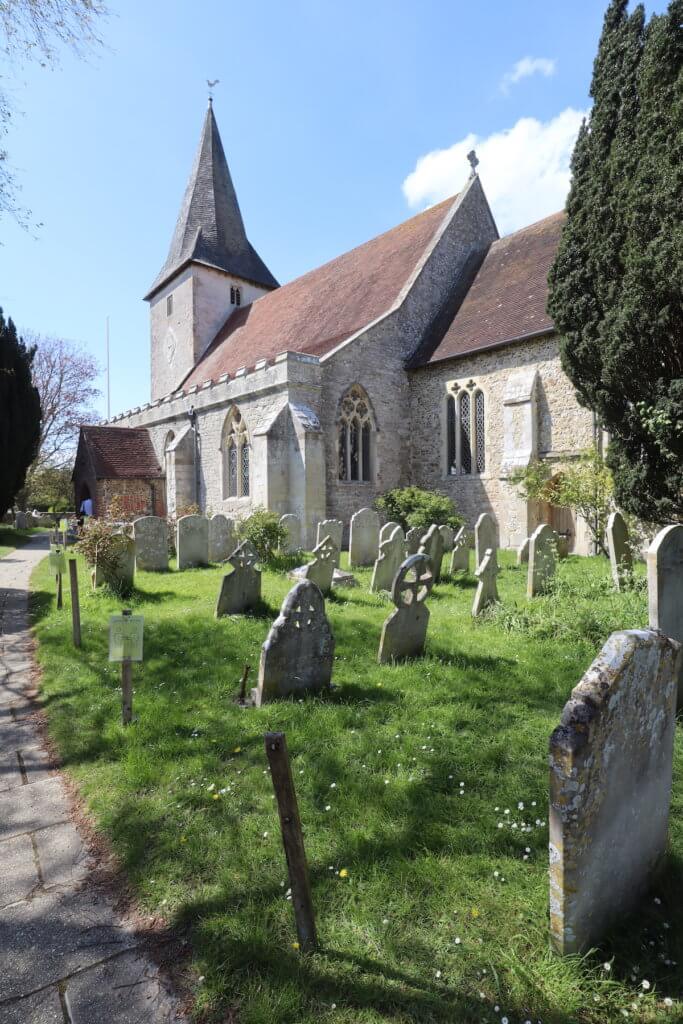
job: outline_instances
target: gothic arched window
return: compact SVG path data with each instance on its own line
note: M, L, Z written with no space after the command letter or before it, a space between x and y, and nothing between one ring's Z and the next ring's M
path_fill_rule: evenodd
M474 436L475 469L476 473L480 474L484 472L485 468L485 401L483 391L477 390L474 395L474 408L473 412Z
M241 289L237 286L232 285L230 291L230 300L232 305L241 306Z
M485 414L485 396L481 390L475 389L474 381L470 381L465 388L456 383L452 384L446 399L446 471L448 475L467 475L484 473L486 461Z
M472 468L471 427L471 401L470 394L466 391L462 391L459 397L458 403L459 409L459 433L460 437L459 452L459 464L461 474L467 475L471 474Z
M367 394L361 386L356 384L349 388L341 400L337 426L338 450L338 477L341 482L371 482L374 477L374 448L375 426L372 412Z
M226 419L223 429L221 444L223 471L223 498L247 497L250 492L250 450L248 432L244 421L238 408L234 405Z

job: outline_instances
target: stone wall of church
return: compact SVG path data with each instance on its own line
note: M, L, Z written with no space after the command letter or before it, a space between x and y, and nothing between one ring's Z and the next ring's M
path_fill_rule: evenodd
M536 369L536 442L538 455L558 469L594 442L593 414L577 404L573 389L561 367L557 337L549 336L429 365L410 372L411 477L415 484L449 494L472 526L481 512L491 512L499 523L501 544L506 547L520 535L531 531L540 520L544 510L529 507L527 523L517 521L522 515L517 491L506 480L502 465L504 447L503 402L507 382L515 371ZM455 380L472 380L485 394L486 467L482 474L452 476L447 471L446 397L448 384ZM577 524L574 550L588 554L588 541L584 528Z

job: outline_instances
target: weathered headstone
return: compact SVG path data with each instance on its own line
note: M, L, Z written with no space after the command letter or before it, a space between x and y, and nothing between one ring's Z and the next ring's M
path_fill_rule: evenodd
M329 537L336 550L335 561L335 567L339 567L342 544L343 524L341 520L329 519L318 523L317 532L317 547L327 537Z
M493 557L497 564L497 526L496 521L490 513L483 513L478 517L475 527L475 560L478 568L481 564L485 554L489 549L492 551Z
M418 553L421 541L423 535L423 531L421 527L412 527L407 530L405 537L406 545L406 552L408 556Z
M670 525L661 530L654 539L647 552L647 564L649 623L651 629L658 629L667 636L679 642L683 642L683 525ZM678 680L678 708L683 707L683 662L681 662Z
M351 567L365 566L373 564L378 552L379 540L379 518L376 512L369 508L362 508L351 517L350 526L349 559Z
M256 567L259 555L250 540L244 540L233 552L227 560L234 570L223 577L215 611L215 617L245 613L258 605L261 599L261 573Z
M450 553L453 549L455 531L447 524L443 524L438 527L442 537L444 553Z
M529 541L528 569L527 580L527 597L531 598L542 593L546 590L549 581L555 573L557 560L557 538L555 533L549 525L541 524L536 528Z
M22 530L27 528L27 515L24 511L20 511L16 513L14 523L15 529L22 529Z
M233 520L218 512L212 516L208 523L208 562L216 563L226 561L237 545L236 541Z
M496 579L499 569L493 549L488 549L484 554L482 562L474 572L478 582L472 609L472 616L477 617L487 605L498 602L498 596Z
M177 536L176 545L178 570L199 566L208 565L208 521L205 516L195 515L186 515L177 520Z
M680 645L651 630L614 632L573 692L562 713L561 724L550 737L550 923L552 944L562 954L578 953L597 944L619 917L630 912L651 885L665 855L671 789L676 696L676 672L680 657Z
M527 564L529 560L529 551L530 539L528 536L519 546L517 550L517 565Z
M168 534L166 521L156 516L150 516L138 517L133 524L133 532L135 547L135 571L166 571L168 567Z
M470 548L471 546L469 532L465 527L461 527L454 537L450 565L450 573L451 575L457 572L469 572Z
M391 595L396 608L383 623L378 655L378 663L383 664L409 657L419 656L423 653L429 619L429 611L425 602L432 588L434 580L430 558L424 553L418 553L407 558L400 567L393 583Z
M396 527L400 527L400 524L393 521L389 521L382 526L380 530L379 539L379 545L390 536L393 532Z
M433 523L422 537L419 552L426 553L430 560L435 584L440 581L442 560L443 556L443 539L439 527Z
M301 539L301 523L299 517L294 514L286 514L280 517L280 526L284 529L285 533L280 550L285 554L291 554L300 550L302 546Z
M319 588L322 594L326 597L330 592L338 553L338 549L330 537L325 536L312 552L313 556L312 560L296 573L303 579L307 579L315 583Z
M619 511L614 511L609 516L606 530L606 534L613 582L616 590L622 590L626 580L632 572L632 556L629 541L629 533L625 520Z
M319 691L330 686L334 649L334 638L326 616L323 596L317 585L310 580L304 580L295 584L288 594L262 648L259 670L258 686L252 690L252 698L256 706L281 697Z
M396 526L389 536L380 543L378 556L374 565L370 588L371 592L387 591L391 590L395 577L405 558L405 542L403 532L400 526Z
M93 570L93 586L95 587L103 583L107 584L118 593L125 594L129 592L133 586L135 566L135 543L133 539L124 533L116 533L107 542L107 551L106 560L98 557L98 546L95 553L95 566Z

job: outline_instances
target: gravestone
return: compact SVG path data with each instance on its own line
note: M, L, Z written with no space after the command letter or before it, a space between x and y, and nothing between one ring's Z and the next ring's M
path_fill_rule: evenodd
M472 616L477 617L485 607L498 601L498 596L496 580L499 570L495 556L495 552L489 548L485 553L482 562L475 571L475 575L478 580L478 584L472 608Z
M442 537L443 545L443 552L448 553L452 551L453 547L455 531L451 527L446 524L441 524L439 528Z
M400 524L393 521L389 521L382 526L380 531L379 538L379 545L390 536L393 532L396 527L400 528Z
M470 541L469 532L465 527L461 527L454 536L450 566L450 573L451 575L457 572L469 572L470 548Z
M253 703L257 706L278 698L323 690L330 686L335 642L326 614L321 590L310 580L303 580L295 585L288 594L262 648L259 669L258 686L252 690Z
M557 536L550 526L546 524L540 524L530 537L529 544L527 585L527 597L531 598L544 592L549 581L555 573L557 558Z
M478 517L475 527L475 561L478 568L480 566L486 552L490 549L497 564L497 526L496 521L490 513L483 513Z
M396 607L383 624L378 655L378 663L383 664L409 657L419 656L423 653L429 619L429 611L425 602L434 582L434 578L430 558L424 553L418 553L407 558L402 564L394 580L391 593L392 599Z
M323 596L327 596L330 592L339 551L330 537L326 536L314 549L312 561L295 572L302 578L314 582L319 588Z
M111 545L106 561L98 560L96 547L94 568L92 572L93 587L95 588L103 583L107 584L118 593L125 594L129 592L133 586L136 556L134 540L125 534L117 533L110 538Z
M168 567L168 535L166 521L158 517L149 515L137 518L133 524L133 532L135 547L135 571L166 571Z
M658 629L667 636L679 642L683 642L683 525L670 525L661 530L654 539L647 552L647 564L649 623L651 629ZM678 679L678 708L683 707L683 663L682 661Z
M22 529L22 530L27 528L27 514L22 511L16 513L14 523L15 529Z
M250 540L244 540L233 552L227 560L234 570L223 577L215 610L215 617L244 613L255 608L261 600L261 573L256 567L259 555Z
M233 520L218 512L212 516L208 523L208 561L214 563L226 561L236 546Z
M205 517L198 515L186 515L177 520L176 536L177 568L181 570L198 566L208 565L208 521Z
M349 559L351 567L371 565L377 556L379 544L379 518L376 512L369 508L362 508L351 517L350 526Z
M627 579L632 571L632 556L629 541L629 533L625 520L619 511L614 511L609 515L606 531L607 540L613 583L617 591L622 590Z
M280 546L281 552L285 554L291 554L300 550L302 546L301 541L301 523L299 517L294 514L286 514L280 517L280 526L285 530L285 535Z
M396 526L389 536L380 543L378 556L374 565L370 588L371 592L387 591L391 590L395 577L405 558L405 542L403 532L400 526Z
M517 565L527 564L529 560L529 551L530 539L528 536L519 546L517 552Z
M406 545L406 552L408 556L418 553L423 533L422 527L412 527L407 530L405 537Z
M343 524L341 520L329 519L318 523L317 534L317 547L327 537L329 537L336 550L335 561L335 567L339 567L342 544Z
M676 697L675 673L681 656L679 644L652 630L614 632L574 690L563 711L560 725L550 737L550 832L549 851L551 940L556 950L564 954L579 953L599 943L605 932L614 926L619 917L630 912L652 884L665 856L671 787Z
M430 560L435 584L440 581L441 571L441 566L443 555L443 542L442 535L439 528L436 524L432 524L422 538L419 550L419 553L426 553Z

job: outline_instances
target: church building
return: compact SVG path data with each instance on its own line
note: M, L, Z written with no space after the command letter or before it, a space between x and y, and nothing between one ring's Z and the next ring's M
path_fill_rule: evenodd
M194 503L204 512L243 518L256 506L300 516L307 546L313 543L317 522L330 516L345 521L387 489L411 484L448 494L471 524L485 510L497 517L501 546L517 546L544 520L567 538L569 551L589 553L586 526L569 512L524 501L509 480L511 471L541 457L557 472L598 437L592 414L578 405L571 384L561 369L557 334L546 312L547 278L564 220L560 212L501 239L475 166L462 192L283 286L249 241L210 102L166 261L146 295L151 321L151 401L113 418L104 428L83 427L74 477L77 501L97 484L78 468L90 465L90 446L106 447L119 475L95 496L95 514L103 514L107 495L119 488L140 505L131 511L177 514Z

